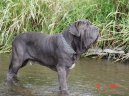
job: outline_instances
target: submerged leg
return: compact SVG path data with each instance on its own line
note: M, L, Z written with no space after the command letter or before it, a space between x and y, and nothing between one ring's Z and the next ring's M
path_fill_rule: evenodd
M17 79L17 75L16 77L18 70L19 70L21 65L22 65L22 61L18 59L12 59L10 64L8 73L7 74L7 83L14 84L12 83L16 83Z
M9 69L7 75L7 83L11 84L15 84L17 80L17 74L19 69L25 65L26 65L24 61L25 56L24 55L24 51L22 47L23 46L18 46L17 44L17 47L13 46L12 55L11 61L9 67Z
M62 66L57 66L57 69L59 82L61 94L69 95L67 94L69 94L68 91L67 83L66 76L67 72L66 74L66 68Z

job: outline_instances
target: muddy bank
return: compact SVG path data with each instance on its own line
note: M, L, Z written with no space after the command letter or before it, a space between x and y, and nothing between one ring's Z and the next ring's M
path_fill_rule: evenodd
M103 49L99 48L92 48L88 50L88 52L83 55L83 56L95 58L99 58L111 60L120 61L125 61L123 62L129 61L129 52L126 52L121 48L108 49L108 48Z

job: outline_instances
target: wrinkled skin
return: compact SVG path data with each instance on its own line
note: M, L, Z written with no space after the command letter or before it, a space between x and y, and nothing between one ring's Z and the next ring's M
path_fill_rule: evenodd
M36 32L32 32L24 33L20 35L15 38L12 44L12 56L11 61L9 66L9 70L7 74L7 82L10 84L15 84L16 78L16 76L18 72L18 70L26 65L28 61L35 61L42 65L43 65L57 72L58 76L59 82L60 87L59 87L61 94L67 94L68 96L68 92L67 81L68 75L72 65L74 64L76 59L83 53L87 51L87 50L91 45L97 41L99 35L99 31L97 27L93 25L87 20L81 20L77 21L70 26L62 33L54 35L47 35L42 33Z

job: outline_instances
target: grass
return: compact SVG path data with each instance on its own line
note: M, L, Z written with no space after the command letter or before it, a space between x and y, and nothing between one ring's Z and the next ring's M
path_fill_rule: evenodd
M80 0L29 0L2 0L0 3L0 53L10 52L11 48L11 43L15 36L16 36L21 33L26 32L38 31L45 32L49 34L54 34L60 32L70 24L75 21L79 19L87 19L94 23L94 24L100 28L101 33L101 39L98 43L97 46L103 48L108 47L112 48L119 47L123 47L125 51L129 51L129 4L128 0Z

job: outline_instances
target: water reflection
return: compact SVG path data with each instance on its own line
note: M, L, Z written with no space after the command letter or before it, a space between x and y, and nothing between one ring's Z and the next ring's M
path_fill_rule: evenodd
M115 63L104 60L97 60L89 58L82 58L76 63L78 63L75 68L71 72L68 84L69 84L69 88L71 95L69 96L129 96L128 89L129 91L129 75L128 77L129 71L129 65L119 64L121 63ZM59 96L58 89L58 82L56 72L54 72L47 68L37 64L31 65L28 64L27 66L20 70L18 75L20 80L19 85L20 86L9 87L5 85L5 80L8 67L9 63L9 55L1 55L0 58L0 96ZM112 87L113 86L115 86L112 84L115 84L119 86L118 88Z

